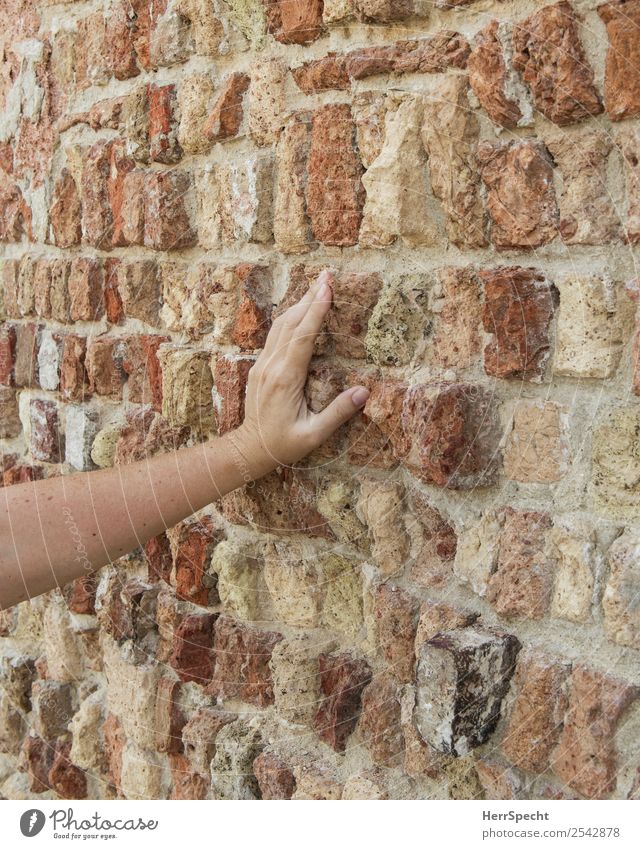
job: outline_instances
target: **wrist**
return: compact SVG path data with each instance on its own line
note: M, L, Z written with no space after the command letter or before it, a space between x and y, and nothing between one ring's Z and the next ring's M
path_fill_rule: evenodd
M276 468L278 464L274 457L270 455L258 434L244 423L237 428L227 433L221 437L227 444L232 461L242 480L241 485L260 478Z

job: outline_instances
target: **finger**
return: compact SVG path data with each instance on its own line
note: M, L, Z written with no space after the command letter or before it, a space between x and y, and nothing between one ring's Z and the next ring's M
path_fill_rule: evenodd
M330 309L333 295L331 287L323 282L317 290L313 301L309 306L305 315L296 328L292 331L287 350L287 359L293 368L307 370L313 352L313 348L325 318Z
M332 277L331 273L325 269L318 276L311 285L303 297L295 304L290 307L284 314L284 319L283 324L289 331L289 336L304 318L312 304L314 304L318 292L330 284Z
M331 279L331 272L323 270L300 300L285 311L274 321L265 341L263 351L269 358L277 351L282 354L281 348L285 345L293 330L314 300L315 295L321 285Z
M312 420L312 431L320 444L328 439L336 429L349 420L364 406L369 396L369 390L362 386L355 386L341 393L321 412L315 415Z

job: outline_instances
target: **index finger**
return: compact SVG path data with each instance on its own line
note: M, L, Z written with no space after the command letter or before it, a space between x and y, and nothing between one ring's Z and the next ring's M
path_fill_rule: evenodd
M292 333L288 343L286 355L292 366L306 369L312 356L314 344L321 329L324 320L331 306L333 294L330 284L325 279L320 285L304 316Z
M281 349L287 342L296 326L302 319L313 302L319 286L328 278L330 279L330 272L323 270L309 287L303 296L277 317L268 334L261 354L270 357L277 351L282 354Z

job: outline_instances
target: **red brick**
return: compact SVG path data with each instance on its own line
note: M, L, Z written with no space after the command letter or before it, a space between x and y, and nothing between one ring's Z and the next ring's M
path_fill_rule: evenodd
M159 361L157 355L158 348L164 343L170 341L169 337L156 335L141 335L130 337L126 340L125 353L122 365L124 370L128 376L128 400L133 403L150 404L154 410L160 412L162 408L162 375Z
M172 780L171 800L201 800L205 799L211 783L193 770L188 759L183 754L170 754L169 758Z
M130 197L127 177L135 168L135 163L132 157L127 154L127 144L123 139L119 139L110 144L110 171L107 186L112 219L112 226L111 245L116 246L124 246L128 244L128 230L130 222Z
M25 236L32 240L31 223L31 209L24 199L21 191L14 179L0 170L0 242L19 242Z
M616 754L614 735L622 715L631 702L638 698L638 687L598 671L579 666L573 672L570 681L569 706L559 744L552 757L554 772L571 788L588 799L602 799L614 790L616 781Z
M0 386L12 386L14 382L14 374L15 352L16 336L15 327L4 322L0 327Z
M175 629L173 637L173 649L169 663L176 671L181 681L186 682L192 681L201 684L206 684L212 677L214 660L213 655L214 625L218 614L191 614L183 617Z
M181 709L179 701L181 686L179 682L167 677L162 677L158 683L156 698L155 721L156 747L158 751L173 754L183 752L182 729L187 721Z
M48 774L47 782L61 799L87 799L87 779L84 771L72 763L70 759L71 747L71 741L59 741L56 746L51 767Z
M468 58L469 80L475 94L492 121L508 129L514 129L523 116L520 104L507 95L508 68L506 64L502 46L498 36L499 21L493 20L482 29L476 36L474 47Z
M107 775L112 785L119 794L121 787L122 754L126 740L121 724L117 717L112 713L108 713L102 729L105 745L104 747L107 761Z
M6 470L3 475L3 486L9 486L30 481L39 480L45 477L45 469L41 466L28 465L20 463ZM0 390L0 400L2 393Z
M453 489L463 489L489 485L495 482L499 457L498 447L501 434L493 391L470 384L436 384L415 385L407 391L402 411L402 425L406 434L411 436L412 448L402 461L424 481Z
M292 70L292 75L299 88L306 94L328 90L348 90L352 84L347 68L347 55L330 52L318 60L313 60Z
M121 429L113 461L116 465L132 463L139 460L148 459L156 454L176 450L184 445L190 435L187 427L180 428L171 426L165 418L148 407L135 408L127 413L126 424Z
M120 264L120 259L109 258L104 261L104 292L105 310L107 321L112 324L120 324L124 319L124 310L118 287L118 271Z
M114 571L108 577L108 581L101 594L101 602L98 614L98 622L101 628L118 642L140 639L155 626L153 604L150 604L153 594L152 589L138 578L126 579Z
M348 246L357 243L365 194L361 181L363 170L355 145L355 130L350 107L346 104L329 104L316 111L313 116L308 166L307 209L314 238L326 245Z
M177 139L178 122L176 118L177 99L176 86L172 84L162 86L149 84L147 90L149 109L149 135L150 157L153 161L169 164L179 161L183 155Z
M282 634L248 626L227 616L221 616L216 623L214 648L215 658L215 667L212 680L207 689L207 693L223 699L231 699L238 698L245 702L261 707L265 707L274 704L273 680L269 663L274 648L282 639Z
M444 72L450 67L464 68L469 54L469 46L465 38L454 31L442 31L424 39L399 41L389 45L363 48L349 52L344 57L346 73L351 79L360 80L374 75L390 73L431 73Z
M244 419L244 412L245 396L248 372L256 360L246 357L241 358L222 355L218 355L214 360L213 371L214 386L217 394L217 408L216 412L217 430L220 435L238 427Z
M364 691L362 699L362 710L358 728L364 744L368 747L373 761L381 766L392 767L401 762L404 748L404 741L401 723L400 684L389 673L383 673L376 676Z
M188 520L178 525L174 553L174 562L176 593L178 598L205 606L217 603L218 599L215 575L206 573L215 546L222 538L222 533L210 517L206 516L199 520Z
M110 69L117 80L125 80L137 76L140 72L136 58L136 53L134 47L135 17L131 3L121 0L110 7L109 13L106 17L105 50L109 60Z
M365 355L364 341L370 317L383 285L383 281L379 273L334 272L332 308L325 320L322 331L315 345L315 353L320 354L334 353L339 356L357 359L364 359ZM324 266L297 265L291 268L289 286L275 313L278 315L302 297L308 288L317 278Z
M487 191L487 207L491 220L491 241L498 250L535 248L552 241L558 234L558 212L553 185L553 170L549 155L541 142L528 140L515 140L502 145L483 141L478 147L478 158L481 176Z
M363 385L372 392L376 388L374 399L370 407L371 395L362 413L347 424L347 454L349 462L354 465L390 469L399 464L394 449L394 444L388 435L394 431L388 427L384 409L387 399L383 395L385 384L378 381L375 373L352 370L347 373L346 385ZM396 398L398 415L401 411L405 386ZM382 427L369 416L368 411L376 415Z
M616 121L640 115L640 0L619 0L598 7L598 13L606 26L609 43L605 67L604 95L607 114L611 120Z
M72 260L68 282L68 288L70 300L70 318L74 321L98 321L104 314L104 275L102 263L99 259L89 258L78 258Z
M263 0L267 16L267 28L277 41L286 44L309 44L318 38L322 32L322 0Z
M98 141L87 152L84 162L81 184L82 222L82 231L83 241L100 249L109 250L112 244L113 226L113 219L109 195L108 186L111 169L111 142Z
M155 537L152 537L144 546L145 555L148 571L148 580L152 583L159 581L169 582L173 565L173 560L170 543L165 532Z
M382 428L377 424L363 411L346 425L347 435L347 455L349 463L355 466L362 466L374 468L391 469L398 465L398 460L395 454L393 444ZM369 387L374 384L360 373L353 372L348 376L345 385L362 385Z
M383 656L386 662L385 667L399 682L410 682L414 676L414 645L418 621L419 599L393 584L385 582L379 585L374 591L373 604L374 633L377 651Z
M95 615L95 604L97 585L97 578L92 575L87 575L76 579L65 588L65 596L69 611L76 614L91 615Z
M193 187L190 175L185 172L172 170L160 172L151 172L146 175L144 186L144 246L158 250L174 250L195 245L197 240L197 235L190 222L187 210L187 196Z
M52 463L60 463L64 452L63 438L60 432L57 404L55 402L39 399L31 399L29 409L31 434L30 443L30 451L34 459Z
M538 774L548 769L551 754L557 743L561 733L567 704L567 698L564 685L570 671L569 665L536 651L531 651L519 657L514 682L517 694L512 706L503 739L502 748L509 761L519 768Z
M212 141L221 141L236 136L239 131L243 116L243 97L249 85L250 77L242 72L234 72L223 81L222 88L206 121L203 132Z
M515 26L513 35L514 45L513 67L519 72L532 91L536 108L550 120L562 126L602 113L602 105L594 84L594 73L587 60L578 33L577 19L570 3L564 0L553 5L546 6Z
M88 341L85 361L85 365L89 381L89 392L119 400L122 398L122 389L126 376L122 363L123 357L122 340L118 338L90 337Z
M371 670L366 660L354 658L349 652L337 654L320 654L319 659L321 700L314 722L314 727L320 738L338 752L344 751L349 737L355 728L360 712L362 690L371 681Z
M60 371L60 391L63 398L67 400L80 401L88 394L88 376L85 368L86 346L86 338L81 336L68 334L62 337L62 353Z
M54 244L61 248L67 248L80 244L81 238L81 203L77 185L69 169L63 168L53 188L52 203L49 212Z
M291 799L296 787L296 782L292 768L281 758L273 752L262 752L253 762L253 770L258 782L262 800L282 800Z
M26 769L29 781L29 789L34 793L42 793L50 790L48 775L53 763L54 749L51 744L36 736L28 735L24 740L22 747L22 756Z
M550 351L550 326L557 302L557 290L536 269L513 266L478 272L484 284L485 296L482 320L485 331L494 337L484 349L484 364L486 373L495 377L537 380L543 376Z
M497 566L488 583L487 598L499 614L507 619L516 617L539 619L548 611L553 587L554 562L548 551L548 534L552 524L550 517L543 513L504 508L504 522L500 536Z
M272 282L269 267L250 263L243 263L235 267L234 271L238 281L237 288L241 295L239 302L236 308L234 324L231 336L232 343L249 350L263 347L267 335L270 328L271 308L269 298Z
M411 494L411 505L416 521L412 523L420 538L419 551L410 569L411 579L422 586L430 587L447 585L452 577L452 568L457 548L457 537L454 527L435 507L426 495L416 489Z
M397 381L379 381L370 386L370 394L363 411L365 417L375 424L381 433L389 442L397 459L404 457L409 449L409 442L403 428L401 416L407 389L407 384Z

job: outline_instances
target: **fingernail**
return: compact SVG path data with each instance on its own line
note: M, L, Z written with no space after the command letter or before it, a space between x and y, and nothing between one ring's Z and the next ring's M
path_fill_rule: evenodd
M315 298L318 300L325 300L329 293L329 286L323 282L316 293Z
M365 404L369 396L369 390L360 386L359 388L355 389L351 396L353 402L356 407L360 407Z

